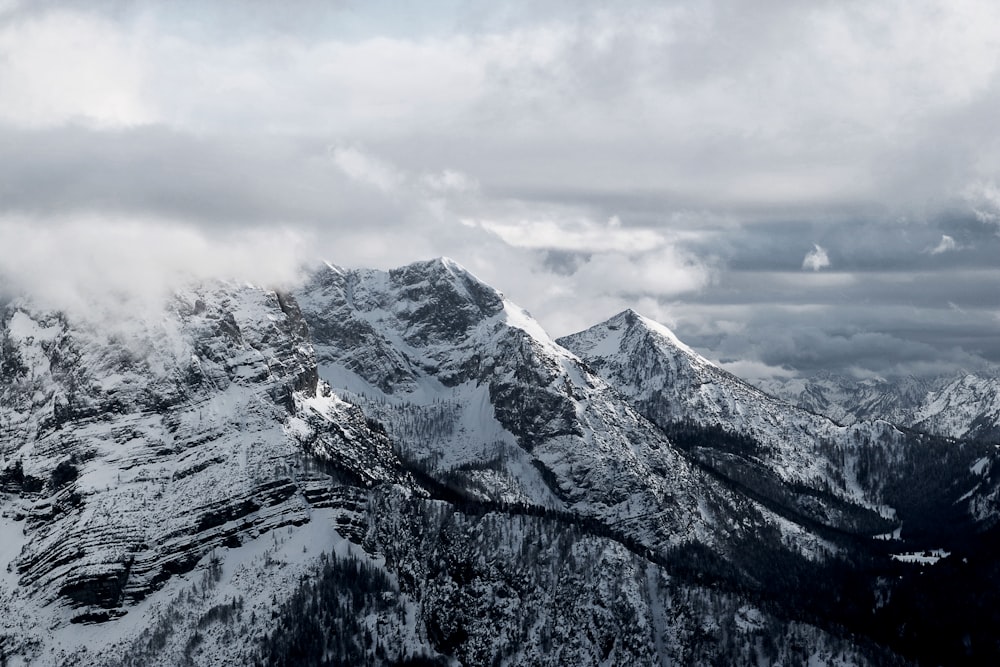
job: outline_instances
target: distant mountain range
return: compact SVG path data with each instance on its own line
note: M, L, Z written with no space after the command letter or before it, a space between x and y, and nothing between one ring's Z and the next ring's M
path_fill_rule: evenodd
M911 428L946 437L1000 441L1000 379L996 376L965 373L928 379L909 377L896 380L857 380L849 377L826 373L809 379L779 380L762 383L761 388L796 405L827 416L841 423L848 424L861 420L880 417Z
M1000 520L998 380L968 376L945 383L850 384L834 376L757 388L701 358L663 326L629 310L575 335L553 341L527 313L453 261L440 259L384 271L317 266L289 292L221 282L189 286L140 317L110 320L95 312L52 312L23 294L0 305L0 609L0 664L85 665L351 665L985 664L1000 657L996 545Z

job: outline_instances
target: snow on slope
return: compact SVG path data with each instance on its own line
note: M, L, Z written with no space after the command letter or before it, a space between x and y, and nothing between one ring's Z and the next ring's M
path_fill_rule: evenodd
M936 519L943 525L971 518L985 527L997 521L995 498L1000 496L1000 480L993 471L998 468L998 452L976 443L954 443L906 432L881 419L858 419L846 426L773 397L717 367L679 343L668 329L629 310L587 330L561 339L560 343L574 351L646 416L670 432L682 436L687 424L716 428L722 432L752 438L753 444L737 440L737 451L718 450L699 441L694 455L716 471L824 524L869 534L880 524L830 500L829 495L873 509L891 519L899 508L930 531ZM954 382L932 400L916 426L938 424L942 432L979 414L975 423L989 429L996 392L995 384L971 378ZM920 393L919 382L902 384L892 401L880 401L877 393L860 393L866 414L878 414L878 405L894 404ZM778 486L766 481L768 470L785 483ZM808 498L788 488L811 489Z
M559 342L576 353L623 394L647 417L664 427L676 422L690 421L701 425L719 426L731 432L750 436L765 446L767 462L783 481L807 484L819 489L834 489L846 498L857 501L870 501L855 479L837 474L839 468L817 449L821 441L849 441L848 432L828 419L796 408L755 388L716 366L681 343L668 328L629 310L583 332L562 338ZM866 429L887 427L882 425L865 425Z
M356 648L370 660L378 656L370 635L385 639L385 664L441 649L474 664L614 664L725 662L729 658L863 664L864 653L814 627L770 616L742 597L668 575L663 564L705 567L719 557L752 581L785 574L780 564L820 560L836 548L822 537L736 492L693 464L577 357L551 340L530 316L448 259L384 272L323 269L293 298L248 286L219 284L185 290L161 313L108 327L96 320L43 311L24 299L4 306L0 320L0 539L0 656L45 665L247 664L274 643L274 632L294 632L303 611L288 606L322 574L323 551L359 559L390 582L356 621ZM428 500L395 456L393 443L438 478L485 502L467 515L440 500ZM336 384L335 394L318 377L310 335L315 336L321 374Z
M181 291L154 317L110 324L82 315L47 312L20 298L0 310L3 374L0 389L0 489L5 569L0 604L8 612L0 616L0 645L9 656L52 647L48 634L72 622L116 621L138 603L161 590L177 574L192 570L212 550L237 546L275 528L308 523L315 502L330 505L330 489L346 482L363 487L407 480L384 435L371 430L361 412L330 395L318 378L305 326L294 302L272 291L226 283ZM308 453L328 462L324 471L305 471L304 460Z
M909 411L922 400L932 385L929 381L914 377L907 377L892 381L879 378L859 379L825 371L810 378L797 378L777 379L757 383L760 388L791 403L815 413L825 415L838 423L847 425L866 420L881 419L898 424L907 424Z
M453 262L443 259L418 263L387 272L342 270L328 265L315 272L296 296L313 334L321 375L346 397L381 422L410 459L421 461L435 476L448 478L479 498L544 506L596 518L653 548L664 549L691 541L731 545L767 525L787 532L789 541L815 556L830 547L800 527L781 520L769 510L738 497L688 461L655 426L641 416L573 354L554 342L528 314Z
M942 387L928 392L920 406L914 410L908 421L914 428L958 438L979 438L1000 443L1000 379L976 376L972 374L963 374Z
M1000 440L1000 380L996 376L964 373L958 375L926 379L907 377L894 380L870 379L863 380L827 373L811 378L768 382L764 388L799 406L828 416L840 423L849 424L860 420L878 418L940 436L962 439Z

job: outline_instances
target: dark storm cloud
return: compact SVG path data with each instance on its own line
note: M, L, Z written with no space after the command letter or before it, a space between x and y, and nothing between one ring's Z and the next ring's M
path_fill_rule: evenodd
M702 224L705 236L691 245L701 253L713 253L724 259L730 269L741 271L777 271L798 269L805 253L817 243L827 251L833 267L840 271L873 272L909 272L946 271L1000 267L1000 238L996 225L979 220L967 204L963 209L955 208L910 218L900 216L890 217L884 211L862 216L827 216L819 215L740 225ZM943 237L950 239L942 245Z
M711 290L689 297L689 303L725 305L743 304L780 303L791 305L825 304L838 307L863 306L897 306L911 308L938 308L954 304L966 308L1000 309L1000 268L987 269L865 272L853 273L829 271L817 273L784 273L753 271L724 271Z
M554 250L547 250L542 253L543 257L542 263L545 269L555 274L566 276L571 276L577 272L583 264L589 261L592 255L588 253Z
M952 372L958 369L975 370L1000 362L1000 344L996 338L996 317L985 312L967 311L963 313L948 308L933 310L876 307L791 307L764 304L747 307L710 307L698 310L696 316L681 322L677 329L681 335L698 347L711 351L713 357L725 361L753 359L772 366L807 373L823 370L875 372L881 375L910 374L922 375Z
M672 309L679 319L678 334L714 358L753 360L806 373L822 370L866 369L880 374L907 373L921 374L980 368L989 363L1000 363L1000 337L996 336L1000 318L1000 268L965 269L930 267L937 258L923 253L927 269L919 272L897 265L884 271L822 271L818 272L740 271L722 272L716 284Z
M892 332L863 332L852 334L837 334L815 328L804 327L793 330L775 331L757 346L761 361L770 365L788 365L800 371L811 372L823 370L861 368L883 374L902 373L922 374L924 369L937 372L957 366L976 370L983 362L972 354L957 346L928 343L896 335Z

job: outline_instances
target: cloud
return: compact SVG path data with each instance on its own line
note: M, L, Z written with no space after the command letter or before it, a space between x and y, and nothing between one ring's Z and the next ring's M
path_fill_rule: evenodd
M938 244L934 247L928 250L929 254L936 255L956 250L958 247L953 237L946 235L942 235Z
M814 243L813 250L807 253L802 262L802 269L807 270L818 271L831 265L827 252L824 248Z
M157 125L101 130L78 126L20 130L0 125L0 213L34 214L41 224L80 213L180 220L210 228L225 225L249 225L313 222L354 213L372 205L371 197L353 187L327 156L326 146L319 140L291 144L269 136L194 135Z
M881 302L865 303L864 298L847 298L848 305L803 304L795 306L779 303L723 304L675 304L672 310L676 319L675 332L684 340L710 358L722 359L729 363L754 362L788 369L805 376L821 371L849 372L855 375L873 373L883 376L928 375L986 368L1000 361L1000 348L995 335L994 309L953 309L945 302L934 308L915 308L904 305L887 305ZM737 329L719 328L717 322L738 321L742 326Z
M623 228L618 216L613 216L604 224L585 219L548 219L507 222L484 220L464 220L464 224L480 227L496 235L511 245L524 248L545 249L579 252L645 252L667 244L663 234L654 230L639 228Z
M540 299L538 288L518 291L533 311L542 312L554 322L580 319L550 312L558 308L578 310L581 294L588 300L616 300L623 308L647 297L666 299L704 289L715 279L715 267L709 258L700 257L684 249L682 236L641 227L627 227L618 215L613 215L603 222L597 222L576 211L554 209L551 216L542 219L513 221L462 219L463 226L487 232L513 252L531 252L533 279L548 285L546 300ZM506 211L500 206L497 216L509 216L517 211Z
M709 285L713 279L713 268L705 262L684 252L675 246L667 245L648 252L633 254L611 252L595 254L572 276L574 284L581 285L589 293L647 295L668 298L697 291Z
M772 366L758 361L748 360L733 360L719 362L719 366L738 377L751 382L772 379L785 379L797 377L797 372L780 366Z
M76 3L50 3L2 27L0 78L12 94L2 113L15 125L55 126L81 118L110 126L161 123L174 128L206 133L265 132L295 137L307 129L334 141L369 146L398 164L440 155L450 168L474 174L485 182L523 189L552 183L581 189L648 191L696 206L840 206L930 192L946 197L953 184L937 154L920 153L917 170L882 169L914 146L937 145L957 114L993 92L999 47L985 27L1000 16L991 2L963 2L947 8L914 5L890 10L830 4L808 10L776 3L751 13L732 2L693 7L680 3L639 3L628 12L612 13L596 4L558 5L543 13L525 6L475 12L458 23L449 15L414 13L310 4L309 19L290 23L284 12L257 2L254 12L210 10L181 21L170 5L150 3L126 11L120 3L97 4L87 13ZM989 147L989 124L960 119L970 135L961 150ZM968 159L965 177L974 178L976 160ZM437 169L407 164L408 171L431 172ZM976 119L989 119L986 108L976 111Z
M557 334L580 328L627 306L688 324L707 312L728 325L691 327L687 334L727 358L812 370L917 363L893 349L958 364L963 354L1000 359L981 319L986 311L995 337L996 271L1000 269L1000 166L994 111L1000 102L1000 5L988 1L780 4L638 2L612 12L602 2L435 4L417 11L381 3L318 3L287 13L278 4L48 1L0 4L0 217L4 244L17 242L41 262L33 268L7 247L0 251L0 272L29 284L39 267L65 265L82 285L130 281L129 271L110 270L107 282L75 250L114 261L85 231L175 275L181 258L156 256L155 246L195 248L190 261L244 273L201 247L241 246L239 257L257 257L256 239L291 229L311 253L341 264L383 267L449 254L526 306ZM804 359L796 344L768 349L755 339L755 330L786 340L776 326L845 338L841 345L821 337L815 358ZM884 334L893 342L866 356L864 334Z
M1000 187L995 182L982 180L971 184L964 189L962 196L969 205L978 220L983 223L996 227L996 233L1000 236Z
M40 226L32 218L0 218L0 232L5 242L0 248L0 283L9 297L24 293L45 307L85 316L95 308L128 317L131 310L160 307L173 290L209 279L227 279L273 287L290 286L296 279L309 244L301 234L290 230L254 231L209 235L195 227L163 220L138 221L94 216L82 216Z
M356 182L376 188L386 193L391 193L401 186L404 181L403 175L392 166L359 149L352 147L336 147L331 150L331 157L334 163L343 173Z
M479 184L475 179L464 173L450 169L446 169L438 173L426 174L423 178L423 182L431 191L441 193L477 193L480 189Z
M121 30L121 26L104 18L84 13L59 10L0 25L0 89L4 90L5 102L0 108L0 120L21 126L40 127L79 122L100 126L131 126L157 121L157 112L145 93L150 74L145 68L140 34Z
M252 20L235 11L208 11L180 21L168 5L151 3L126 12L119 3L96 4L86 13L78 3L42 3L42 9L4 25L0 80L13 93L1 112L13 126L57 127L81 118L105 127L155 123L199 136L283 137L292 145L310 133L325 145L362 146L413 173L441 173L443 169L474 175L484 190L524 198L543 190L566 202L582 193L648 198L651 210L712 207L745 212L807 207L843 210L864 203L948 197L956 181L964 184L978 176L972 165L946 178L940 154L909 154L921 166L910 174L901 167L900 153L916 146L940 146L955 122L973 132L949 166L982 164L991 144L991 106L974 107L994 90L999 48L985 29L998 10L989 3L965 2L954 8L907 7L896 13L881 9L827 5L807 11L777 3L752 13L731 2L692 8L681 3L638 4L628 12L612 13L596 4L554 5L543 13L525 7L469 12L459 24L450 16L431 16L310 4L308 21L294 21L258 2ZM390 174L368 172L369 182L383 188L393 183ZM356 170L356 154L338 156ZM973 108L976 122L954 114Z

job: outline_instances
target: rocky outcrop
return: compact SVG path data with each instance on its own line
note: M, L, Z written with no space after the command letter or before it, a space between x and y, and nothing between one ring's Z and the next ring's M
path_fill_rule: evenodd
M696 460L795 521L861 535L886 534L903 522L908 530L946 526L963 515L952 507L966 502L981 490L981 472L972 471L977 459L985 466L1000 458L981 444L953 445L906 431L883 419L859 420L846 426L776 398L724 371L683 344L669 329L630 310L581 332L558 340L575 353L625 397L631 405L666 432ZM933 459L949 483L929 484L926 478L934 476L927 466ZM976 514L966 511L965 520Z
M409 483L383 431L356 408L334 398L319 379L306 324L293 297L253 287L222 284L180 292L152 316L126 321L99 321L92 315L73 316L44 311L23 300L6 306L0 324L5 372L0 385L1 467L5 505L17 503L26 541L12 565L20 585L3 596L25 596L70 607L76 620L92 621L118 616L176 574L190 570L206 553L223 546L233 547L261 533L309 521L311 497L303 480L333 488L347 483L367 487L394 482ZM325 462L325 470L304 472L313 457Z
M310 326L323 375L341 396L355 402L382 424L407 457L460 495L490 502L514 502L576 513L600 522L659 554L686 543L706 544L737 561L741 546L750 536L783 531L794 552L820 558L828 547L802 527L781 523L771 510L741 496L692 463L654 424L637 413L616 391L571 353L550 339L530 315L450 260L433 260L390 271L348 271L329 266L319 268L295 295ZM780 540L767 548L787 549Z

